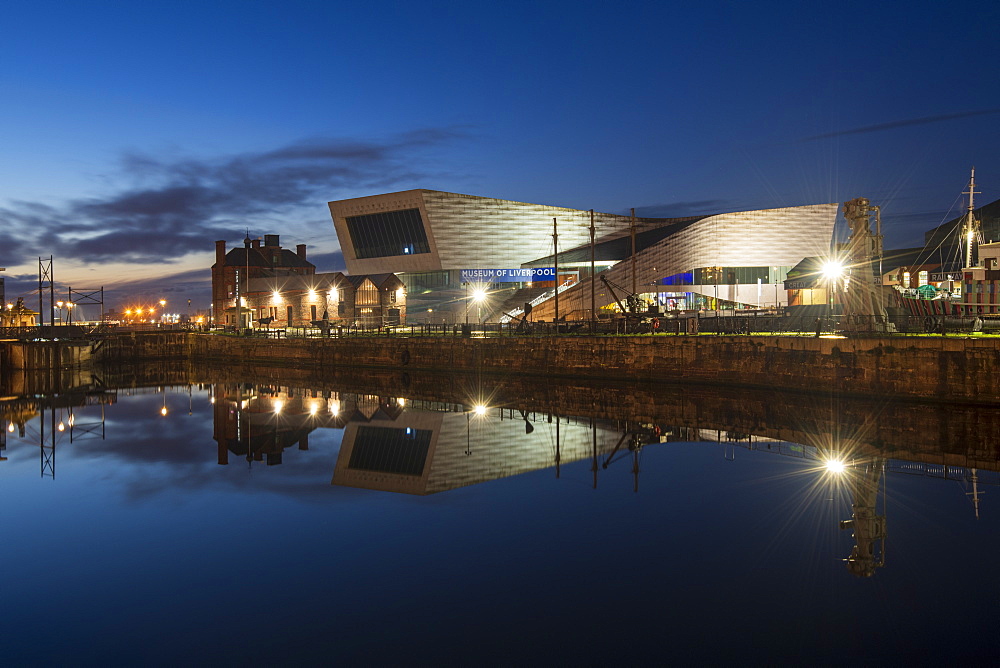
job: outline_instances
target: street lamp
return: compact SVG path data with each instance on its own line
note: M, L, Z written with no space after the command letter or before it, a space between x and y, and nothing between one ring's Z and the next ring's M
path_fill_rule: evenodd
M481 306L483 301L486 299L487 295L486 289L482 287L478 287L473 290L472 297L473 301L477 304L477 321L482 324Z
M62 301L56 301L56 306L59 311L59 316L60 322L61 324L63 320L63 316L62 309L63 311L64 302Z
M837 284L844 274L845 268L842 262L835 260L829 260L822 266L822 275L826 278L828 287L830 291L829 306L829 314L832 322L834 314L834 303Z

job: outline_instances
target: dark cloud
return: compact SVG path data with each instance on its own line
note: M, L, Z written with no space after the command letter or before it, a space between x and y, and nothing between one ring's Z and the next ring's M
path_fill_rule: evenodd
M979 110L938 115L911 119L907 119L856 128L848 130L822 134L803 138L799 141L810 141L847 135L876 132L914 125L919 125L957 119L983 115L995 114L1000 113L1000 109L985 109Z
M360 190L383 190L429 177L427 169L413 167L429 161L419 159L424 152L464 136L460 128L419 130L381 141L312 138L267 151L204 159L162 159L144 153L130 152L121 157L120 179L130 185L106 196L70 201L60 208L32 202L14 202L0 210L3 233L0 250L0 265L24 262L20 254L34 248L45 248L45 254L99 260L170 263L194 251L204 250L211 241L242 235L251 218L288 215L303 207L322 207L326 201Z
M346 271L346 266L342 251L334 251L334 252L314 254L309 256L308 260L315 265L317 273L325 273L341 271Z
M639 217L664 218L676 218L696 215L720 213L729 210L729 201L720 199L710 199L712 200L685 201L636 207L635 214Z

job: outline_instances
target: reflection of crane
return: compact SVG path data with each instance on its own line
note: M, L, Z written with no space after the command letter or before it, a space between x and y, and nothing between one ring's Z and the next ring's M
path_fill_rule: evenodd
M634 491L638 493L638 480L640 469L640 457L643 446L648 443L658 442L661 431L657 425L647 429L625 431L619 439L615 446L602 463L602 468L607 469L610 464L621 459L627 455L614 459L616 454L627 441L627 451L631 452L633 463L632 470L634 481ZM595 469L595 486L596 484L596 467Z
M848 570L857 577L871 577L877 568L884 566L886 527L885 514L879 515L876 508L879 486L884 468L885 459L877 458L871 462L857 469L848 469L854 498L852 519L839 522L841 529L852 527L855 545L846 561Z

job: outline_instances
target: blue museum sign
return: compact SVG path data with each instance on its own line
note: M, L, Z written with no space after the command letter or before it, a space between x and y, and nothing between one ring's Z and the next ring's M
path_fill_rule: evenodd
M461 269L461 283L501 283L522 282L555 281L555 268L543 268L505 269Z

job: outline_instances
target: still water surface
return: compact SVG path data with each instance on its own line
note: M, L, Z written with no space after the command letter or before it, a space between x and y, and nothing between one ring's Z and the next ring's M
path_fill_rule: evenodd
M241 663L465 664L800 663L935 663L963 658L992 660L996 646L1000 512L996 409L907 406L704 390L545 386L534 397L526 389L404 379L420 392L366 390L363 378L343 388L264 383L181 385L114 390L93 388L2 400L5 438L0 467L0 510L3 514L0 659L4 664Z

